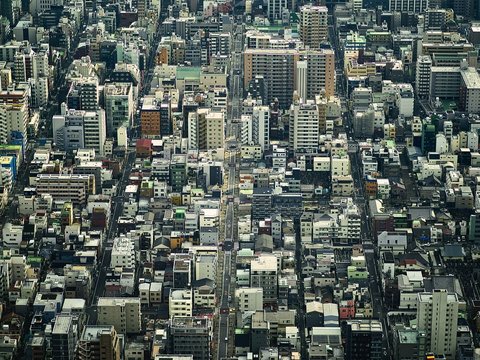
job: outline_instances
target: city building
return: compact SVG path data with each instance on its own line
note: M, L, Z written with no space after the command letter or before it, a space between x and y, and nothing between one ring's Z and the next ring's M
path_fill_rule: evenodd
M417 324L418 329L426 334L426 349L437 354L443 354L447 356L454 356L457 345L457 331L459 306L460 302L456 293L450 293L446 290L434 290L430 293L419 293L417 296Z
M321 43L327 40L328 36L328 9L324 6L305 5L300 8L300 15L298 29L300 39L306 47L307 46L313 49L318 49Z
M345 359L353 360L354 359L372 359L379 360L384 358L383 349L383 330L382 323L377 320L348 320L345 325L344 329L345 345Z
M117 333L122 334L136 334L140 333L142 329L141 320L141 307L140 298L115 298L99 297L97 305L98 318L97 325L113 325Z
M250 266L250 286L253 288L263 288L263 298L264 302L271 302L276 301L278 295L277 286L278 277L277 276L277 260L276 256L263 254L256 259L252 260Z
M104 326L98 325L89 325L84 327L81 337L79 339L76 351L76 359L81 360L121 360L120 340L115 330L114 326L108 325Z
M211 356L210 347L210 343L212 339L212 325L209 318L181 317L175 317L171 319L169 327L169 333L171 340L171 353L176 355L181 354L187 354L192 355L194 360L209 360Z

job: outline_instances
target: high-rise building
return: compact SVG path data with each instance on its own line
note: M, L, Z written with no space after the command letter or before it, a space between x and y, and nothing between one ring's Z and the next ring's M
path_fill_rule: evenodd
M429 0L390 0L389 5L390 11L410 12L417 13L423 13L429 6Z
M417 326L418 330L423 331L426 335L426 349L437 354L443 354L454 359L457 345L457 332L458 316L459 300L456 293L448 293L448 290L441 290L434 290L430 293L419 293L417 299Z
M51 337L52 351L52 358L62 360L74 360L75 348L78 334L77 333L77 325L74 324L73 316L69 315L58 315L55 319L55 323L53 328Z
M307 96L305 100L309 99L314 100L316 95L323 93L328 97L333 96L335 92L335 55L333 50L329 49L322 49L320 50L305 50L300 52L300 59L307 61Z
M129 128L132 124L134 112L135 111L133 97L133 90L130 84L126 83L110 83L105 85L104 90L104 102L106 118L106 124L107 134L110 138L116 135L116 130L121 127Z
M434 8L430 8L425 11L424 28L425 31L440 31L444 28L445 24L449 21L454 20L454 13L452 9Z
M300 39L306 47L307 46L313 49L318 49L321 43L328 38L328 10L326 6L305 5L300 8L300 16L298 28Z
M307 77L308 61L304 60L300 61L296 61L295 75L295 90L297 93L300 99L305 100L303 101L307 100Z
M214 111L207 108L201 108L194 112L190 112L188 116L188 145L190 149L196 149L200 150L215 149L223 147L225 129L224 131L225 116L224 112Z
M169 135L172 133L171 112L171 106L170 101L167 97L160 101L154 97L146 97L142 105L140 112L141 131L143 136L148 137L156 137Z
M30 113L29 109L30 89L30 84L23 82L25 83L15 83L0 91L0 140L3 142L10 142L22 139L23 144L26 145L27 137L27 129Z
M254 105L252 111L252 115L242 115L241 121L242 125L241 134L242 144L249 145L260 145L263 152L269 145L269 118L270 112L268 106L262 106Z
M141 307L140 298L112 298L100 297L97 305L98 317L97 325L113 325L116 331L121 334L136 334L140 332L142 328L141 323Z
M250 286L253 288L263 288L263 296L264 302L276 301L278 295L277 284L278 280L277 275L278 268L277 267L277 258L273 255L262 255L251 261L251 265Z
M90 325L84 327L82 335L79 340L76 352L76 360L120 360L121 352L119 338L115 330L114 326L110 325L101 326L95 325L96 326Z
M247 87L251 80L258 76L263 76L265 85L267 103L273 102L277 98L281 107L287 109L290 105L292 96L295 86L295 81L294 76L296 63L299 58L299 51L294 49L256 49L250 48L245 50L244 55L244 86Z
M377 320L348 320L344 327L345 349L345 360L380 360L384 358L382 349L383 343L383 334L382 323Z
M475 1L473 0L453 0L453 10L456 15L459 15L468 18L475 18Z
M97 110L99 106L99 83L98 78L94 77L87 77L73 82L69 90L67 97L67 105L68 109L85 110Z
M301 101L300 100L292 104L290 110L289 142L290 149L299 150L314 149L318 148L319 140L319 115L317 106L313 100Z
M67 110L65 104L62 104L62 115L55 115L52 119L52 128L54 141L59 148L67 151L71 151L83 148L91 148L96 150L100 155L104 155L104 146L106 138L106 129L105 112L102 108L95 111L73 110Z
M193 360L209 360L211 355L210 352L210 342L212 338L212 325L210 319L204 317L200 318L190 317L173 317L171 321L169 328L171 343L171 353L176 354L188 354L193 355Z
M421 56L417 59L416 70L416 92L418 97L424 99L429 97L430 89L430 74L432 65L432 61L431 57L427 55L428 56Z
M303 50L278 48L260 49L249 48L244 53L244 85L247 86L251 80L258 76L263 76L266 93L266 101L270 103L277 99L281 107L286 109L290 106L294 90L306 90L306 98L312 100L324 90L326 96L333 96L335 91L335 60L333 50L328 49L310 50L309 49ZM306 82L302 80L296 81L296 74L302 75ZM303 64L296 66L299 60L307 61L307 65Z

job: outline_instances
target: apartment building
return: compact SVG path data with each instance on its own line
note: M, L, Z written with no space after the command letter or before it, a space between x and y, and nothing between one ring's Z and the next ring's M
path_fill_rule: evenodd
M100 326L102 325L89 325L84 327L81 337L79 339L76 351L76 359L81 360L120 360L121 356L120 341L114 326L110 325Z
M99 106L99 99L100 95L99 82L98 78L95 75L90 77L80 78L73 81L71 86L67 95L67 108L70 109L80 110L93 111L97 110Z
M317 106L313 100L309 100L305 101L296 101L290 108L290 122L289 145L292 150L301 150L314 149L318 148L319 140L319 115Z
M140 332L142 328L141 319L141 305L140 298L112 298L102 297L98 299L97 307L98 315L97 325L113 325L117 333L122 334L136 334Z
M134 269L136 265L136 253L134 245L132 239L123 236L115 239L114 240L111 253L111 260L110 267L112 268L119 267L130 268Z
M251 311L263 311L263 288L239 288L235 290L235 299L237 308L240 313Z
M192 355L194 360L210 360L211 356L210 349L213 333L211 319L204 317L200 318L190 317L172 317L169 328L169 332L171 340L171 353L176 355L181 354L187 354Z
M278 99L280 106L285 109L289 107L290 105L295 83L294 75L295 69L295 64L298 60L300 56L298 50L292 49L259 49L249 48L244 51L244 83L245 89L248 89L248 84L257 76L263 76L265 84L266 96L267 103L271 103L274 99Z
M327 39L328 35L328 10L326 6L305 5L300 8L300 16L298 28L300 39L304 45L314 49L318 49L321 43Z
M418 329L426 334L426 348L437 354L443 354L448 357L455 357L457 342L457 331L459 300L456 293L450 293L446 290L434 290L430 293L419 293L417 299L417 323Z
M169 314L170 318L177 317L182 316L180 317L192 316L193 308L193 294L192 290L180 289L171 289L169 296Z
M278 269L277 262L277 257L270 255L261 255L256 259L252 260L251 263L250 287L255 288L262 288L263 292L264 302L269 302L276 301L278 293L277 282L277 273Z
M191 112L188 116L188 145L190 149L206 150L219 148L223 147L224 142L225 124L225 113L223 112L213 111L207 108L200 108L195 112Z
M70 360L74 358L75 350L77 339L77 333L78 329L76 324L74 324L74 320L73 316L69 315L58 315L55 319L55 324L54 324L51 336L52 344L52 358L62 360Z
M68 201L79 206L81 204L86 205L87 201L89 195L95 194L95 176L91 174L90 175L80 174L38 174L36 178L36 190L38 195L50 194L54 201Z

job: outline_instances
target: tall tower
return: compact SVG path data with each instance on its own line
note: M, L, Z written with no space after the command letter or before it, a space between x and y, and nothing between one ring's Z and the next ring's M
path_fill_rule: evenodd
M299 32L300 38L304 45L314 49L318 49L321 43L327 39L328 35L328 10L326 6L305 5L300 8Z
M457 342L457 335L458 313L459 301L456 293L449 293L445 289L440 290L434 290L430 293L419 293L417 299L417 329L426 333L426 349L437 354L443 354L448 358L455 357Z
M295 84L295 90L300 98L304 100L304 101L307 100L307 72L308 62L305 60L301 61L296 62Z

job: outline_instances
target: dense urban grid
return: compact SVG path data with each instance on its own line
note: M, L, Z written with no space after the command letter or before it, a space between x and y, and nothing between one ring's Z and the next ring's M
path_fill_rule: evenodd
M0 0L0 360L14 359L93 360L341 360L480 360L480 62L480 1L476 0L199 0Z

